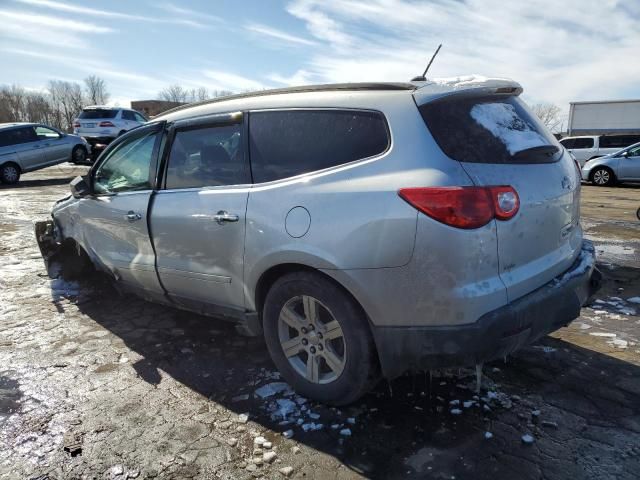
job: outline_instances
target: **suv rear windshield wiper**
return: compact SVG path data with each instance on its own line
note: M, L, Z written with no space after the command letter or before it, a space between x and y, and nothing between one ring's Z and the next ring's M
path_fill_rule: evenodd
M554 157L560 150L557 146L551 145L540 145L521 150L513 154L512 157L514 161L528 161L534 158L542 159L546 156L546 161L551 162L553 161Z

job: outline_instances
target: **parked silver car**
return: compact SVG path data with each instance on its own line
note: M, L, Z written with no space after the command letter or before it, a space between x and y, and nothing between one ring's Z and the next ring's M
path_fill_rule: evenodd
M594 248L584 241L579 221L580 180L574 161L520 100L521 86L508 80L479 80L460 83L346 84L258 92L177 108L113 142L87 176L72 181L73 196L59 202L52 211L53 220L36 224L36 235L46 260L77 271L89 264L108 273L116 283L149 299L204 314L235 320L246 334L263 335L274 362L286 380L302 395L331 404L346 404L360 397L382 376L393 378L408 370L481 363L505 355L571 322L595 287Z
M5 123L0 125L0 182L7 184L14 184L18 182L21 174L65 162L72 161L76 163L81 163L85 161L91 148L84 139L75 135L66 134L52 127L34 123Z
M134 110L126 108L103 106L86 106L73 123L74 134L81 136L87 140L96 151L101 151L114 139L130 130L138 127L148 121L141 113Z
M640 181L640 143L635 144L611 154L587 161L584 165L581 171L583 181L589 181L599 186L610 186L618 182L634 181L636 182Z

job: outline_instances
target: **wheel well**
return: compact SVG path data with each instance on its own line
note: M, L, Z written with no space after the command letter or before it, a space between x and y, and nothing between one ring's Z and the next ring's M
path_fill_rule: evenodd
M255 304L256 310L261 317L266 297L270 289L278 279L287 274L295 272L308 272L320 275L332 282L345 292L348 296L352 298L354 301L367 317L367 321L370 323L368 316L360 303L349 290L336 280L330 276L315 268L303 264L289 263L274 266L270 268L262 274L257 283L255 290Z
M13 161L8 161L0 164L0 168L4 167L6 165L11 165L15 166L18 170L19 173L21 173L21 168L19 164Z

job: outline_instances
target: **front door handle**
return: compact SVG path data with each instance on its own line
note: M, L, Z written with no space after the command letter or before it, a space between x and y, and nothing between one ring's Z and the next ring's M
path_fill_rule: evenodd
M136 221L142 219L142 215L133 211L129 211L125 216L130 222Z
M216 222L221 225L226 222L236 222L239 220L239 216L234 214L229 214L228 212L221 210L215 215L213 217Z

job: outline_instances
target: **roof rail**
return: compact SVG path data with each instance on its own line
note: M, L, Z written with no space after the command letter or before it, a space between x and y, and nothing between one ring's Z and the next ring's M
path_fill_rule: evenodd
M274 89L269 89L225 96L217 97L210 99L178 106L161 113L158 117L188 108L198 106L232 100L281 94L328 91L340 91L387 90L414 90L417 88L415 84L398 82L369 82L365 83L346 83L324 84L301 86L290 87Z

